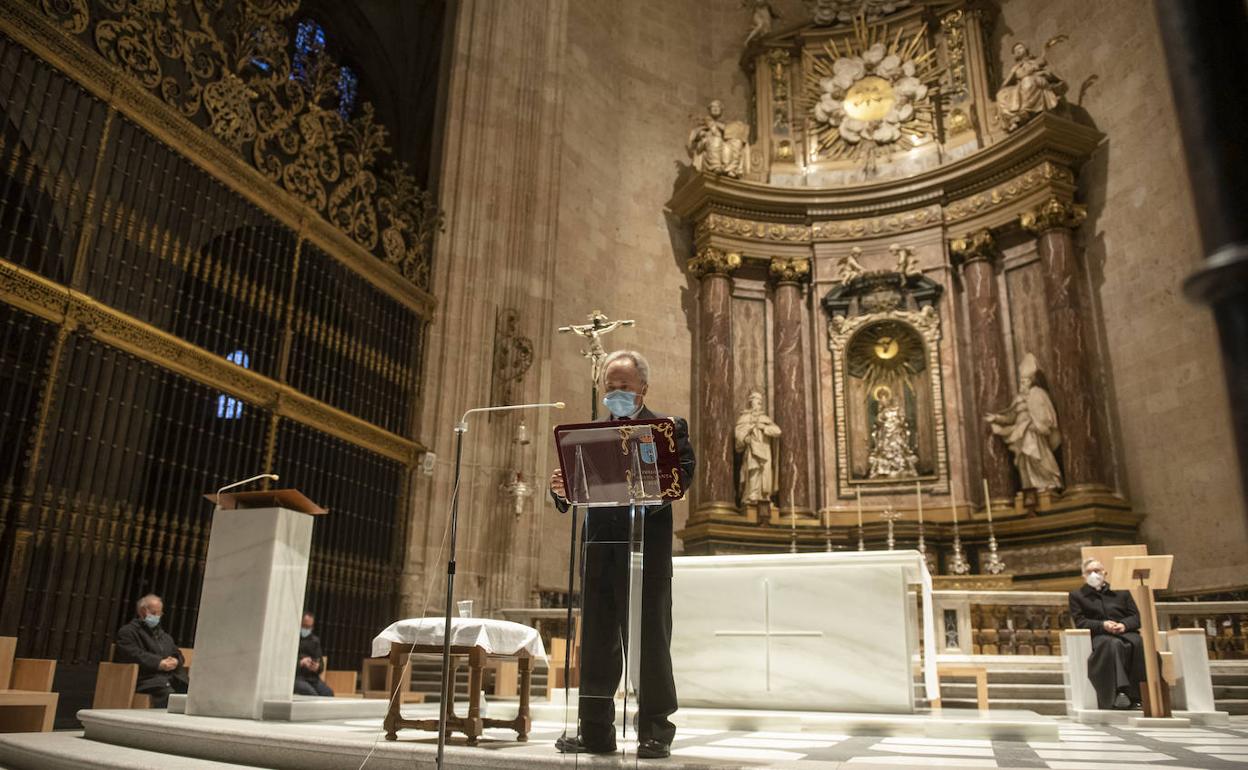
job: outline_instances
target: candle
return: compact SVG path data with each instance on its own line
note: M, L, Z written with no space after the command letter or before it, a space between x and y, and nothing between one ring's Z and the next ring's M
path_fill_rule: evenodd
M993 523L991 503L988 484L986 479L984 479L983 483L985 498L987 517L988 523Z
M921 486L920 482L916 481L916 497L918 513L918 521L920 525L923 524L923 510L921 492Z
M950 487L951 495L951 503L955 536L958 532L958 518L956 494L956 482L951 481Z
M857 512L858 526L861 531L863 526L862 513L861 490L859 489L855 491L857 491Z

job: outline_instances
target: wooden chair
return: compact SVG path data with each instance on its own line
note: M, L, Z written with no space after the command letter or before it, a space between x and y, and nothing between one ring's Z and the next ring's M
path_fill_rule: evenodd
M552 698L554 691L564 689L564 666L568 648L567 640L560 637L552 637L551 641L549 677L552 683L548 688L548 692ZM580 658L579 653L573 660L569 675L571 687L579 687L579 666Z
M345 670L330 670L328 656L322 658L321 664L322 678L334 693L334 697L343 698L363 698L362 694L357 691L357 675L355 671Z
M362 687L362 697L366 699L389 699L395 688L393 672L389 658L365 658L362 663L361 679ZM412 691L411 677L409 672L408 680L401 693L400 699L401 703L423 703L426 694Z
M52 730L59 694L52 691L56 661L15 657L17 639L13 637L0 637L0 732L48 732Z

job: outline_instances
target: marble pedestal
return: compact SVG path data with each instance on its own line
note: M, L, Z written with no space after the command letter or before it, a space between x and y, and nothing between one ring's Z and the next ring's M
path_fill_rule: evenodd
M915 709L914 667L917 650L917 619L910 584L923 582L918 552L897 552L696 557L675 558L672 586L674 628L671 649L676 687L682 707L815 710L836 712L913 713Z
M187 715L263 719L266 701L292 700L299 639L298 630L303 608L314 516L282 508L216 510L210 537L195 642L194 671L186 702Z

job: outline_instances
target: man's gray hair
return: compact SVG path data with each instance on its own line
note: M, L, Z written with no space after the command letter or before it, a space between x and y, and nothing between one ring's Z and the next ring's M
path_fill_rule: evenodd
M136 603L136 612L140 612L146 609L152 601L163 601L159 595L149 593L140 598Z
M1094 557L1086 559L1082 563L1082 572L1086 573L1090 564L1095 563L1101 563L1100 559Z
M624 359L631 361L638 371L642 384L648 384L650 369L648 362L642 354L636 351L630 350L617 350L607 355L603 362L602 371L604 378L606 372L610 365L617 361Z

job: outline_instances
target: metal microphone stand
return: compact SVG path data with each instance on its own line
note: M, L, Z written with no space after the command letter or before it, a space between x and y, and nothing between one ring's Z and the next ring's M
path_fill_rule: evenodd
M448 684L450 673L450 646L453 596L456 565L457 516L460 485L463 436L467 429L466 418L455 426L456 440L454 481L450 520L450 534L449 557L447 565L447 577L443 640L441 685L439 701L439 716L436 767L440 770L444 767L443 761L446 738L446 726L449 702L448 687L453 687L453 683Z

